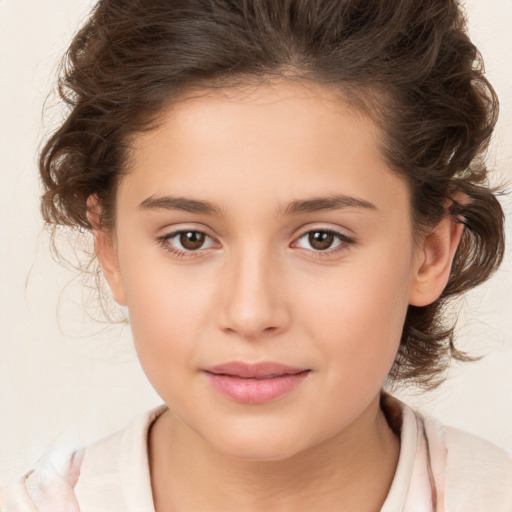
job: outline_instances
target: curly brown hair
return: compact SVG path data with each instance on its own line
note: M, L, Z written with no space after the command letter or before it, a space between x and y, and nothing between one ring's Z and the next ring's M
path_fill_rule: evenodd
M40 154L40 171L45 190L42 200L43 219L51 226L69 226L80 229L92 229L86 215L86 199L94 194L101 204L103 225L114 226L116 185L126 168L130 137L153 126L164 108L192 88L230 87L284 76L333 87L382 128L384 138L382 150L391 169L409 180L416 232L436 224L446 213L446 202L460 192L468 199L462 202L452 201L448 212L466 227L455 257L448 285L439 299L426 307L409 307L396 360L390 373L390 382L412 381L429 390L439 384L451 358L466 361L474 359L454 346L454 326L445 326L444 310L448 300L485 281L498 267L504 254L504 216L495 191L488 185L488 172L483 159L497 118L498 104L496 94L484 75L481 56L467 35L465 14L454 0L100 0L81 30L75 36L64 59L59 84L59 94L69 107L67 118L46 143Z

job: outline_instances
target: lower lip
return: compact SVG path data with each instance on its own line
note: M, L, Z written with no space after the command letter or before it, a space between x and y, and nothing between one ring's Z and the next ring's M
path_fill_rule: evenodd
M294 389L311 373L307 370L296 374L289 374L266 379L244 378L221 374L214 374L209 372L205 372L214 388L226 396L238 402L248 404L260 404L269 402L290 392Z

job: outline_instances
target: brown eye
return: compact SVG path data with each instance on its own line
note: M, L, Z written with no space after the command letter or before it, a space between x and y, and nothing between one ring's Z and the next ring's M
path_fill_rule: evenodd
M184 231L179 234L179 241L183 248L187 250L193 251L201 248L204 243L206 237L204 233L199 232L195 231Z
M204 232L192 230L179 230L165 235L156 239L166 252L177 258L193 258L200 257L207 254L216 244L214 240Z
M355 240L339 232L328 229L314 229L305 233L294 243L299 247L303 249L307 249L314 255L320 257L328 257L338 254L347 249L355 243Z
M308 240L312 248L318 250L324 250L329 249L332 245L336 237L332 232L322 231L311 231L308 236Z

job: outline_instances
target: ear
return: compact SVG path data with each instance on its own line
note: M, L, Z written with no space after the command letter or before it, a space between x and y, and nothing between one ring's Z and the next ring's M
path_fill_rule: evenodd
M121 306L126 306L126 302L117 255L112 233L101 224L101 208L98 200L96 196L92 195L87 198L87 218L92 228L92 232L94 237L94 249L97 256L106 279L112 292L114 300Z
M408 304L416 306L425 306L437 300L448 283L453 260L464 230L464 226L461 222L457 222L448 212L443 219L430 231L426 234L418 251L418 257Z

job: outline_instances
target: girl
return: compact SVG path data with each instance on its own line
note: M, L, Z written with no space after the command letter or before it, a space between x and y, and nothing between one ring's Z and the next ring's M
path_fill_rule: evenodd
M429 389L439 384L449 359L469 360L454 344L453 329L441 316L447 301L486 280L500 264L504 250L502 210L487 182L487 171L482 159L498 115L496 94L483 75L477 51L468 38L460 7L450 0L101 0L70 46L60 85L63 99L70 105L70 114L41 151L40 168L45 190L41 207L47 224L91 230L98 259L115 301L127 307L136 350L148 378L165 403L123 431L62 457L49 456L14 486L0 492L0 511L257 511L512 511L512 459L506 452L485 441L425 417L382 390L385 383L414 383Z

